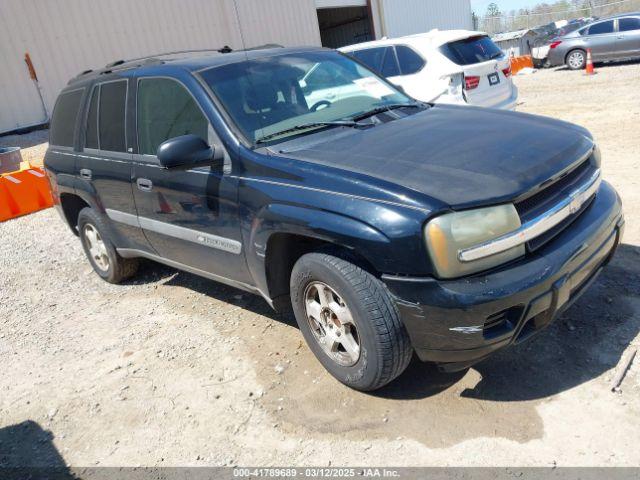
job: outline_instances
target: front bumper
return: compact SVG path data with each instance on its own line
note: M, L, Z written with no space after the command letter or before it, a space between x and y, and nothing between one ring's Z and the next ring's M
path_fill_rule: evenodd
M494 271L456 280L440 280L432 278L410 278L385 275L383 280L392 293L415 350L421 360L441 363L444 369L451 371L464 369L500 349L527 339L548 325L587 289L611 258L622 236L624 225L620 197L608 183L603 182L592 204L561 234L540 250L526 258Z

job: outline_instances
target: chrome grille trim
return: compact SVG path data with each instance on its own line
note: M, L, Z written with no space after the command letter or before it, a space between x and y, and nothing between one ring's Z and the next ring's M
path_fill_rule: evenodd
M518 229L493 240L458 251L458 257L461 262L469 262L500 253L525 243L544 233L557 225L581 208L597 191L602 181L600 169L597 169L588 181L550 209L538 216L526 222Z

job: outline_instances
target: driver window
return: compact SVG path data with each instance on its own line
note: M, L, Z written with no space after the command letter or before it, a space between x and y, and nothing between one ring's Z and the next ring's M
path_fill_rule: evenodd
M211 145L218 144L217 137L212 127L194 99L184 86L173 80L166 78L141 78L138 83L137 104L137 114L138 146L140 154L155 156L159 145L168 139L183 135L190 134L198 135Z

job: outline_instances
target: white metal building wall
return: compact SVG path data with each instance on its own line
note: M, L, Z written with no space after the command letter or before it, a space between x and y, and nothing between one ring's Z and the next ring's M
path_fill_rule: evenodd
M377 37L388 36L389 38L427 32L435 28L442 30L453 29L473 29L470 0L371 0Z
M138 57L155 53L185 49L216 48L226 45L236 48L248 47L269 43L286 45L320 45L320 37L314 0L237 0L238 19L234 0L0 0L0 133L41 123L46 118L35 85L30 81L23 54L29 52L39 79L48 113L50 114L57 95L69 78L86 69L99 68L114 60Z

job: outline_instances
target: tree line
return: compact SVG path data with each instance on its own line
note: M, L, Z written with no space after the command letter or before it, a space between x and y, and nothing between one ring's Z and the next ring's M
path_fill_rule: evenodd
M486 11L480 16L474 12L474 28L487 32L491 34L537 27L561 20L569 20L586 17L604 17L621 13L634 12L640 11L640 0L558 0L554 2L541 2L530 8L522 8L517 10L501 11L496 3L489 4Z

